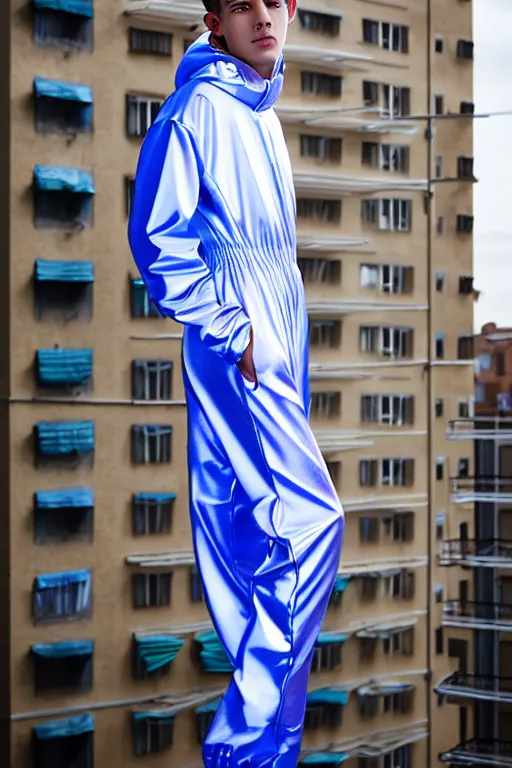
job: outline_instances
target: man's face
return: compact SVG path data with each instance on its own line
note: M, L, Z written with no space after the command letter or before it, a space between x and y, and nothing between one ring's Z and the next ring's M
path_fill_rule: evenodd
M275 64L281 53L286 39L288 25L293 19L296 7L296 0L289 0L288 7L285 0L222 0L222 16L212 13L205 14L205 23L215 36L225 37L231 55L249 64L264 78L270 78ZM267 37L266 41L260 39Z

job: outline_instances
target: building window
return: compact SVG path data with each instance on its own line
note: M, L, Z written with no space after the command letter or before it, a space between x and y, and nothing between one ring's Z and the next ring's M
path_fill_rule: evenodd
M415 589L415 573L412 571L408 571L402 568L402 570L390 577L384 577L384 594L397 598L410 599L414 597Z
M473 166L474 168L474 159L470 157L459 156L457 160L457 177L460 179L464 179L473 181L474 179Z
M414 423L414 397L403 395L366 395L361 397L361 419L363 423L379 423L394 426L401 426Z
M441 179L443 175L443 160L442 156L437 156L435 159L435 178L437 179Z
M94 495L92 489L86 488L76 488L51 491L39 491L34 494L34 539L36 543L41 544L72 541L93 541L93 533Z
M443 602L444 593L444 589L442 585L436 585L434 590L435 596L435 602L438 604L442 604Z
M370 460L361 460L359 463L360 487L376 487L378 480L378 461L374 459Z
M408 49L409 27L402 25L393 23L376 21L367 19L363 19L363 42L369 44L376 45L386 50L403 53L408 53Z
M400 358L411 357L413 353L413 330L406 328L397 328L373 326L360 326L360 348L362 352L375 353L385 357L394 358Z
M305 283L310 283L317 282L322 283L337 284L341 283L342 263L340 260L332 260L321 258L309 258L297 257L297 264L300 270Z
M162 100L144 96L131 95L129 93L126 97L126 125L127 135L131 137L144 137L157 116L162 104Z
M414 288L414 267L391 264L361 264L360 269L360 285L364 288L376 288L385 293L406 294L412 293Z
M470 215L458 214L457 217L456 227L457 233L464 234L472 234L473 230L474 217Z
M313 157L323 161L328 161L332 163L340 163L342 154L342 140L338 138L332 138L316 135L300 134L300 154L304 157Z
M440 115L444 114L444 96L442 95L435 95L434 98L434 111L435 115Z
M87 320L92 317L94 272L94 266L92 262L82 261L77 262L65 261L35 260L33 278L35 310L37 319L67 322L77 319Z
M474 339L473 335L465 335L458 338L458 359L463 360L470 360L474 358Z
M414 652L414 631L411 627L411 629L404 630L391 634L387 637L383 638L383 652L387 655L399 654L408 655L412 655Z
M33 768L46 768L50 766L54 767L93 768L94 756L94 717L87 713L68 718L44 722L32 729L33 752Z
M506 373L505 357L504 353L500 352L496 352L494 356L494 360L495 370L497 376L504 376ZM481 369L484 370L486 369Z
M441 236L444 232L444 217L440 216L441 217L437 217L436 224L436 233Z
M469 458L461 458L458 462L458 470L457 477L467 478L469 475Z
M316 72L306 71L301 71L301 87L302 93L307 93L317 95L321 95L333 97L340 97L342 93L342 77L324 74Z
M160 463L169 463L171 459L172 427L169 425L132 425L132 461L137 464Z
M475 403L485 403L486 399L486 385L480 382L475 382Z
M402 458L381 459L381 480L383 486L404 487L411 487L414 483L414 460Z
M437 360L444 359L444 353L445 355L444 346L444 342L445 340L444 333L436 333L435 340L435 356Z
M131 318L161 318L163 316L155 303L150 299L146 285L141 279L136 279L130 278L130 292Z
M133 608L164 606L169 606L171 602L172 572L158 572L154 573L137 573L132 575L132 588Z
M444 457L438 457L436 460L436 480L441 482L444 478L444 465L445 461Z
M334 670L340 668L342 663L342 642L330 641L325 642L320 635L315 646L313 654L310 672L329 670Z
M330 691L327 689L324 702L314 694L318 692L312 692L312 695L316 697L313 701L307 701L304 719L304 731L310 731L317 730L321 728L328 728L332 729L341 726L342 720L343 704L333 704L329 696Z
M201 578L200 573L196 564L194 564L190 569L190 596L192 602L204 602L204 596L202 582Z
M176 495L169 493L142 493L132 495L132 511L133 535L145 535L171 533L174 505Z
M93 51L93 3L83 0L80 4L76 4L76 12L70 12L39 6L35 2L34 15L34 41L39 45L51 46L80 51Z
M341 343L341 321L315 320L310 320L309 327L309 342L311 347L320 348L338 348Z
M342 207L341 200L326 200L311 198L297 198L297 217L307 219L318 221L324 221L336 223L341 221L341 217Z
M435 630L435 649L436 655L442 655L444 652L444 637L443 628L441 627Z
M79 84L66 83L35 77L34 82L34 106L35 128L38 132L51 132L71 134L84 133L89 133L93 131L93 95L92 88Z
M437 418L441 418L443 417L444 407L443 400L441 399L436 399L435 402L435 417Z
M407 172L409 168L409 147L400 145L382 144L375 142L362 142L362 164L380 168L382 170L388 171Z
M332 37L340 35L340 28L341 16L334 13L324 13L299 9L298 14L299 21L302 28L311 32L319 32Z
M474 278L471 276L459 276L459 294L464 295L469 295L473 293L473 286Z
M162 360L134 360L132 363L132 397L134 400L155 401L166 401L171 400L172 394L172 377L173 365L172 361Z
M64 689L78 689L84 691L92 689L93 671L94 641L71 641L34 645L30 648L34 667L34 680L36 693L49 690Z
M394 199L368 199L362 200L361 207L361 215L364 222L378 225L378 229L382 231L410 231L411 227L412 209L412 201L405 199Z
M459 40L457 44L457 58L465 60L473 60L474 44L472 41L463 40Z
M374 658L377 645L377 637L359 637L359 659L362 663L370 661ZM366 579L367 581L371 581L370 579Z
M435 278L435 287L437 292L441 292L444 290L445 280L445 272L443 271L436 271Z
M470 414L470 407L468 399L460 399L458 403L458 417L465 419L469 418Z
M76 571L69 571L36 576L33 587L33 613L34 623L51 622L85 618L90 614L92 593L92 576L90 570L85 569Z
M390 118L397 117L404 117L410 115L410 88L406 87L378 83L370 81L363 81L363 101L366 107L379 107L384 110Z
M415 516L413 512L406 512L402 513L397 513L390 517L383 520L385 531L387 536L396 542L411 542L414 538L414 528Z
M474 103L466 101L461 101L460 104L460 114L473 115L474 115L475 108Z
M124 176L125 192L125 208L127 217L129 217L133 206L135 191L135 178L132 176Z
M444 536L444 531L445 515L444 511L441 511L436 514L436 540L439 541L443 540Z
M321 419L326 419L338 416L340 415L341 405L341 392L311 392L310 417Z
M77 168L36 166L34 170L33 181L34 221L35 226L39 228L55 228L80 230L91 224L93 211L93 200L95 192L94 182L92 174Z
M359 537L361 543L375 542L379 541L380 535L380 521L378 517L361 517L359 520Z
M340 461L325 461L327 470L332 481L334 486L337 487L341 478L342 465Z
M148 53L168 56L172 56L172 34L150 30L140 29L130 27L128 31L129 39L129 51L137 53Z
M437 53L443 53L444 51L444 39L442 35L436 35L435 38L435 43L434 45L436 54Z
M162 713L156 714L152 712L137 712L132 714L133 752L135 756L140 756L159 753L172 747L173 743L174 727L174 714L166 714Z

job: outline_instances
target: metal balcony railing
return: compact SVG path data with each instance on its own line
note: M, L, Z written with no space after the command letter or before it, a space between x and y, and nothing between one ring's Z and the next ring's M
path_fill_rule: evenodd
M442 624L446 626L479 629L487 629L497 631L512 631L512 604L471 601L449 600L444 603Z
M442 762L465 766L493 766L493 768L509 768L512 764L512 741L471 739L458 745L453 749L440 754L439 757Z
M496 501L512 502L512 477L490 476L481 476L453 477L451 479L452 502L457 503L490 502Z
M452 440L472 440L487 439L508 440L512 439L512 418L508 417L492 416L475 416L477 417L463 418L449 421L447 427L447 439Z
M457 672L443 679L434 689L437 694L490 701L512 701L512 678L492 676L478 675Z
M464 565L470 567L512 568L512 540L498 539L460 539L447 540L443 542L439 559L439 565Z

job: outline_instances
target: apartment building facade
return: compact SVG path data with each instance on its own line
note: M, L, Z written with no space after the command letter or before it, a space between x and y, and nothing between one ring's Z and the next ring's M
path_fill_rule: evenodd
M174 72L187 46L202 32L203 4L190 0L12 0L0 8L3 108L0 121L6 171L2 177L4 271L0 355L3 525L0 590L2 605L2 765L116 768L150 764L157 768L195 768L201 764L200 747L231 669L209 622L191 548L186 469L186 412L180 368L181 326L157 315L134 268L125 235L134 175L141 140L173 85ZM471 442L453 439L447 421L472 416L473 372L472 315L472 72L471 3L466 0L304 0L287 38L285 87L277 105L292 160L297 200L298 261L305 281L310 328L311 423L347 513L344 554L312 665L301 765L346 765L350 768L429 768L473 736L473 721L434 692L434 684L457 670L450 642L468 632L446 622L463 578L459 568L444 567L442 543L464 524L472 536L473 502L460 501L458 485L474 472Z

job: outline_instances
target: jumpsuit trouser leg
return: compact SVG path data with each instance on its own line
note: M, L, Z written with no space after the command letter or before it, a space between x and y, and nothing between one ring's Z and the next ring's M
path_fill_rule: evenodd
M294 381L283 378L263 381L252 391L234 365L229 367L212 352L201 356L185 355L183 370L187 397L189 432L188 450L192 528L195 551L212 620L235 670L203 747L203 757L208 768L263 768L295 768L298 760L311 659L339 563L343 530L343 511L309 424Z

